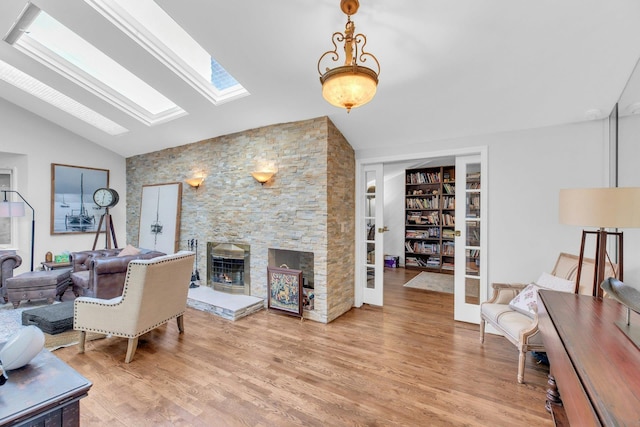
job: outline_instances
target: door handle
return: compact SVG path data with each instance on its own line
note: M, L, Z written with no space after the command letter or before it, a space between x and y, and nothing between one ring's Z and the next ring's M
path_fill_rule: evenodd
M378 228L378 232L381 233L383 233L390 230L387 228L389 227L385 226L381 228Z
M456 237L460 237L461 235L461 231L459 230L455 230L455 235Z

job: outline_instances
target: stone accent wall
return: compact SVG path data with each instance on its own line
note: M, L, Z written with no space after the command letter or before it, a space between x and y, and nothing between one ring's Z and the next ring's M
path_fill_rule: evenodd
M314 252L315 309L304 313L305 318L327 323L350 309L353 305L354 291L353 267L355 262L354 248L355 198L355 155L353 149L328 118L322 117L298 122L272 125L133 157L127 159L127 235L131 244L137 244L142 185L183 181L180 233L180 249L187 249L187 239L198 239L198 268L204 283L206 275L206 243L210 241L243 243L251 245L251 294L267 299L268 248ZM270 181L261 186L250 174L260 162L274 164L278 170ZM203 173L207 177L198 190L189 187L183 180Z
M328 142L327 165L328 194L327 245L330 249L327 255L327 279L328 321L333 320L351 308L354 302L355 229L355 154L352 148L344 137L332 122L328 121Z

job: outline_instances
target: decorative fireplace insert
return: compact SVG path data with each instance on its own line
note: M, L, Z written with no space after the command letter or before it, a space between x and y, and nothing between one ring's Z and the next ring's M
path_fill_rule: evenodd
M209 285L216 290L229 293L250 295L250 279L249 275L250 267L250 245L235 243L229 243L207 242L207 268Z

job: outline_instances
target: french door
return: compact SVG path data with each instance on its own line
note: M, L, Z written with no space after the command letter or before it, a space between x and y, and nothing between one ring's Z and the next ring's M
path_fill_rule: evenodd
M362 245L357 252L359 271L359 281L362 291L362 302L373 305L383 306L383 298L384 256L383 239L386 228L383 224L384 218L383 208L384 204L384 184L383 165L380 163L363 166L362 177L359 181L363 188L358 194L364 194L364 199L360 201L363 205L360 232L363 238L357 239Z
M487 295L486 274L487 259L486 254L486 232L487 228L486 201L486 195L483 168L480 155L458 156L456 160L456 204L455 222L456 226L455 251L454 319L460 321L479 324L480 316L480 303L484 301Z

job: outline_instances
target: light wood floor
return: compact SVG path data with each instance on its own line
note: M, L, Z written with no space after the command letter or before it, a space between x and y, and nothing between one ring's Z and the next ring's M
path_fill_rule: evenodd
M453 295L402 287L417 271L389 268L385 276L385 306L354 309L327 325L263 311L234 322L189 308L185 316L185 334L179 335L174 321L160 328L141 341L132 364L124 364L126 339L112 338L88 342L85 354L77 354L77 346L57 350L55 354L93 382L89 395L81 401L81 422L83 426L391 426L551 426L552 422L544 407L547 367L537 365L528 357L524 385L516 384L517 351L505 338L490 335L480 346L477 326L452 321Z

